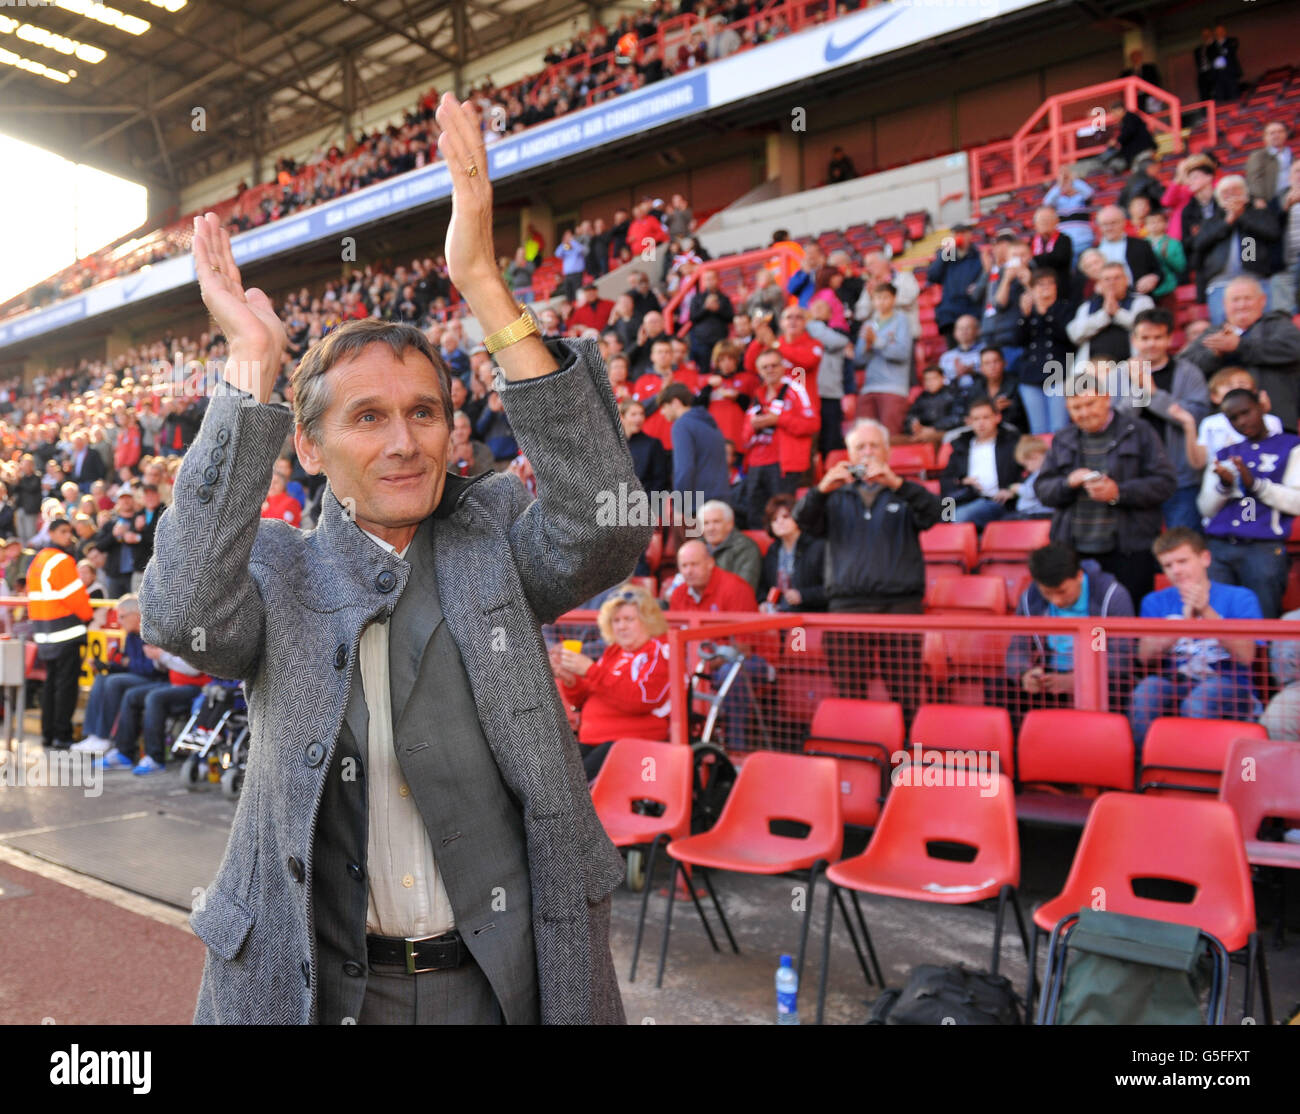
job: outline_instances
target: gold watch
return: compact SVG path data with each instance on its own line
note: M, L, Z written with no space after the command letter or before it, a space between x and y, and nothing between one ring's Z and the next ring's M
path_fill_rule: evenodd
M521 316L506 326L485 337L483 343L488 353L493 354L529 335L538 334L539 330L535 319L525 304L521 302L517 304L521 312Z

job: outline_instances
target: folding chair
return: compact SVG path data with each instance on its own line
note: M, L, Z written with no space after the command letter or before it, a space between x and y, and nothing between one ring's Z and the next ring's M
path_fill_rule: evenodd
M967 784L922 785L920 777L896 779L869 847L862 854L831 866L826 874L831 886L828 896L817 1019L822 1021L836 899L853 933L839 890L849 889L860 932L882 989L885 983L857 894L866 893L943 904L969 904L998 897L990 971L997 975L1005 909L1010 901L1027 955L1030 945L1016 891L1019 883L1020 857L1011 779L1000 773L988 790L973 779ZM935 844L956 843L975 850L968 862L935 856ZM870 985L871 975L854 938L859 964Z
M1265 1022L1274 1022L1264 954L1258 940L1249 867L1237 818L1230 807L1219 801L1111 793L1100 797L1092 807L1062 893L1035 909L1030 930L1029 1003L1034 1003L1037 977L1036 958L1039 931L1050 933L1062 918L1104 900L1104 910L1196 927L1216 937L1231 954L1245 950L1244 1014L1250 1017L1255 995L1254 979L1258 973ZM1151 881L1180 883L1192 889L1190 900L1180 901L1138 894L1135 882L1146 888Z
M614 742L590 790L597 815L614 845L622 849L649 847L629 981L635 979L657 851L661 845L690 835L693 776L693 753L689 746L629 738Z
M842 855L843 823L837 765L832 759L759 751L747 757L716 825L708 831L669 843L667 851L677 865L669 885L664 929L656 987L661 986L667 954L676 889L676 872L688 864L697 868L734 953L740 954L708 874L714 869L761 875L805 875L810 886L801 930L796 969L801 977L817 875ZM771 830L773 821L806 826L808 830L802 837L777 834ZM693 887L689 891L714 951L720 950Z

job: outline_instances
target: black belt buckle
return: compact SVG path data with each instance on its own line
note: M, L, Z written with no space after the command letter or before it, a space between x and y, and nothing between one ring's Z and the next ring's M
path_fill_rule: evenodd
M459 962L459 952L460 938L453 933L416 938L404 938L406 970L408 974L423 973L457 966ZM448 938L442 941L441 947L421 949L427 954L430 950L441 954L436 957L442 962L437 962L432 966L416 967L416 945L439 940L444 936ZM448 957L446 953L449 948L452 954ZM451 962L445 962L446 958L450 958Z

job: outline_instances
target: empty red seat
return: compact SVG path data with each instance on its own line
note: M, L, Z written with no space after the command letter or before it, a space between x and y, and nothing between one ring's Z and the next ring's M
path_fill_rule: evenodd
M1143 743L1140 791L1148 794L1193 796L1200 794L1218 795L1229 749L1237 738L1268 739L1267 731L1260 724L1221 719L1193 719L1181 717L1159 717L1152 722Z
M904 723L901 705L891 702L837 698L824 699L816 710L803 750L805 754L834 758L838 768L844 823L874 828L886 795L893 757L904 745Z
M1229 748L1219 798L1232 807L1239 823L1248 859L1251 865L1300 869L1300 844L1260 839L1262 823L1272 819L1291 822L1292 827L1300 827L1300 743L1290 740L1279 741L1243 738L1233 742Z
M921 548L927 564L943 562L959 564L966 571L973 569L977 556L977 531L974 523L940 523L920 533Z
M1046 519L991 521L985 528L979 551L980 560L1027 560L1030 553L1049 543L1051 522Z
M754 541L759 548L761 554L766 555L767 551L773 543L774 539L766 530L750 529L743 530L744 535Z
M979 575L1001 578L1005 586L1008 613L1015 613L1024 592L1032 582L1027 563L1011 561L1004 562L992 561L979 563Z
M975 612L1000 615L1006 612L1006 589L1002 578L997 576L969 575L952 578L938 579L927 593L925 603L927 614L954 614Z
M1012 776L1014 769L1014 737L1009 713L1005 708L977 705L941 704L924 704L917 709L910 732L911 745L933 750L974 752L996 755L999 772Z
M1017 799L1020 818L1062 823L1081 823L1086 820L1100 790L1132 790L1134 786L1134 744L1128 719L1121 714L1070 709L1036 709L1025 715L1019 734L1016 757L1018 779L1022 786L1049 785L1055 792L1023 787ZM1061 788L1068 786L1090 790L1091 794L1067 793Z
M889 458L889 467L900 476L917 476L935 470L936 466L934 451L931 445L924 443L919 444L899 445L891 448Z

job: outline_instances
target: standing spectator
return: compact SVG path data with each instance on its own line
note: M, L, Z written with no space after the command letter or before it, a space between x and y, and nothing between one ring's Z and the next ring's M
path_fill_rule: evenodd
M825 542L802 531L792 515L796 500L792 495L778 495L770 499L764 513L767 531L774 541L764 553L759 586L760 608L779 612L800 611L821 611L825 609L824 566Z
M945 239L940 251L927 269L927 281L932 284L940 284L942 289L941 298L935 309L937 327L951 347L953 343L953 329L958 317L968 314L978 318L980 307L974 295L984 270L980 255L973 245L972 229L969 224L959 223L953 227L951 242Z
M1293 162L1293 153L1287 145L1288 133L1286 125L1280 121L1270 121L1263 130L1263 146L1253 151L1248 158L1245 175L1251 200L1256 207L1262 208L1285 196L1290 186L1290 169Z
M844 274L834 267L828 265L819 271L816 280L816 289L809 303L809 310L819 304L825 305L829 312L828 321L832 328L843 332L848 330L848 315L840 296L840 290L844 281Z
M572 229L566 229L562 235L561 243L556 247L555 255L561 260L563 289L567 298L574 300L581 285L586 266L587 248L575 237Z
M1017 604L1015 615L1027 618L1131 618L1135 614L1132 600L1123 585L1091 559L1082 560L1068 544L1053 542L1030 553L1028 564L1031 580ZM1003 697L1017 727L1024 714L1034 708L1072 708L1075 686L1072 634L1032 634L1015 634L1009 645L1006 658L1007 686L995 688L989 703L1001 704ZM1133 661L1132 639L1112 638L1107 645L1107 666L1112 698L1130 683Z
M134 523L136 512L134 496L130 489L124 488L119 494L114 518L107 532L100 540L100 544L109 558L105 572L111 594L114 598L125 596L131 591L133 575L137 570L135 563L135 546L143 537L135 531Z
M768 350L758 355L757 366L760 382L747 413L743 436L746 452L746 523L755 529L762 520L764 508L772 495L795 492L811 463L812 447L819 428L819 415L804 382L786 373L785 362L778 351Z
M1136 657L1154 670L1134 689L1131 715L1134 739L1140 749L1150 724L1160 716L1246 720L1255 719L1264 710L1252 686L1251 671L1257 648L1252 638L1197 637L1192 627L1187 634L1164 637L1151 636L1140 638ZM1259 602L1251 589L1214 581L1209 574L1212 558L1205 539L1193 530L1175 529L1163 533L1152 546L1170 586L1150 594L1140 603L1140 618L1183 621L1261 618Z
M524 247L518 247L505 272L505 280L513 291L518 292L531 286L535 266L527 257Z
M939 356L938 364L944 375L946 382L957 385L966 377L972 376L979 371L980 354L983 344L979 334L979 321L972 315L964 315L955 322L953 333L954 345Z
M657 309L645 313L637 332L635 344L628 352L632 375L634 382L649 371L653 363L653 351L657 342L668 341L669 337L666 331L662 313Z
M825 587L828 610L833 613L918 614L923 612L925 574L919 534L941 520L941 500L917 483L897 476L888 465L889 432L880 422L866 418L857 422L846 439L849 459L837 462L794 508L794 519L803 531L827 541ZM873 665L909 719L920 702L920 640L916 635L849 631L826 631L824 648L840 696L864 699Z
M941 493L947 502L954 507L953 522L974 522L981 531L989 522L999 520L1015 509L1016 496L1011 489L1021 479L1021 469L1015 458L1019 434L1000 425L998 410L988 398L977 398L971 402L966 415L968 431L957 436L952 443L952 450L941 481Z
M626 397L619 404L621 422L638 480L647 493L669 490L671 481L668 456L659 440L642 432L645 416L645 405L635 398Z
M702 385L697 398L698 404L706 406L726 440L736 444L742 441L746 409L759 382L757 375L746 371L742 365L744 354L742 347L728 339L716 344L711 354L711 364L702 378Z
M1203 224L1217 216L1223 216L1222 210L1215 196L1215 163L1203 154L1187 160L1184 174L1188 198L1182 208L1180 217L1181 229L1180 234L1189 271L1195 275L1198 301L1205 302L1205 284L1202 263L1195 249L1196 236Z
M599 661L559 645L550 650L551 664L565 701L581 709L581 723L577 735L582 751L583 766L589 779L596 776L615 740L630 737L664 742L668 737L671 676L668 657L667 622L657 601L641 587L626 585L610 594L600 606L597 621L606 648Z
M1190 461L1186 446L1195 441L1198 425L1209 412L1210 400L1203 373L1194 363L1170 355L1174 319L1165 309L1146 310L1135 318L1132 334L1132 357L1123 365L1128 387L1117 391L1114 405L1119 414L1128 411L1148 422L1162 441L1177 478L1177 489L1161 508L1166 527L1200 528L1200 517L1195 506L1201 489L1201 469Z
M1141 155L1154 153L1156 149L1155 140L1146 124L1137 113L1127 111L1122 103L1115 103L1111 108L1111 118L1118 127L1117 134L1100 156L1103 162L1113 174L1129 169Z
M1081 556L1094 558L1102 568L1115 576L1138 602L1153 588L1156 558L1149 548L1161 529L1161 506L1176 490L1176 475L1151 424L1129 415L1115 414L1109 393L1090 376L1079 376L1070 387L1066 405L1072 423L1056 433L1034 488L1039 501L1054 509L1050 539L1070 544Z
M670 383L659 395L658 411L670 425L672 477L672 490L681 494L684 507L688 498L697 513L706 501L727 499L731 491L727 473L725 440L714 418L705 407L694 405L694 397L688 387L681 383Z
M133 533L140 539L135 544L134 561L135 569L132 580L132 591L137 590L144 570L153 556L154 542L158 522L164 509L158 486L146 483L140 488L143 508L137 508L133 524Z
M1214 99L1215 91L1215 75L1213 47L1214 35L1210 28L1202 28L1200 32L1201 43L1193 49L1194 61L1197 74L1198 101L1208 101Z
M873 289L872 298L875 313L862 327L857 341L856 362L865 369L859 407L861 417L877 419L893 434L901 434L908 409L912 377L913 343L907 319L895 310L895 290L891 283L880 283Z
M653 258L652 252L655 245L666 244L670 238L668 230L653 212L654 206L652 200L644 199L633 211L633 218L627 231L627 242L634 257Z
M1189 185L1188 174L1192 167L1208 167L1212 190L1214 160L1208 153L1200 153L1183 158L1177 165L1174 177L1159 198L1159 204L1168 216L1168 234L1183 243L1185 253L1186 247L1183 237L1182 213L1187 203L1193 196L1193 192Z
M48 523L49 544L39 551L26 573L37 658L44 663L47 675L43 686L41 726L43 744L50 749L70 749L73 739L72 719L76 704L82 652L86 644L88 626L93 616L91 605L72 556L72 526L66 518L59 517Z
M1080 305L1067 330L1070 340L1078 346L1078 363L1105 361L1112 363L1128 359L1131 349L1131 330L1138 314L1155 307L1148 295L1130 289L1126 269L1122 263L1110 262L1102 268L1097 293Z
M712 350L717 343L727 338L734 315L734 309L729 298L720 288L718 272L713 268L702 271L698 288L690 298L689 315L691 326L688 336L691 360L700 368L708 368Z
M28 543L41 527L41 506L43 494L41 478L36 471L36 461L33 454L25 453L19 463L19 476L14 486L15 516L19 540L24 543Z
M670 206L665 214L663 222L668 230L670 237L680 239L686 237L694 231L695 222L693 212L685 198L681 193L674 193L670 200Z
M1237 389L1226 394L1221 410L1243 441L1218 450L1214 463L1206 470L1198 505L1205 522L1212 562L1210 572L1215 582L1244 585L1254 590L1263 618L1278 619L1290 569L1286 546L1294 516L1300 512L1300 440L1292 433L1269 434L1259 396L1253 391Z
M919 306L919 284L913 271L894 269L882 251L874 250L863 254L863 287L854 304L853 314L858 324L869 319L875 310L872 295L875 289L882 284L893 285L895 292L895 306L908 320L911 334L914 340L920 336ZM856 342L856 326L852 337Z
M841 146L835 145L832 150L827 172L827 184L835 184L851 180L859 176L852 161Z
M1300 291L1300 162L1292 161L1289 173L1289 188L1278 203L1282 236L1282 270L1274 274L1270 281L1271 303L1275 309L1288 313L1296 313L1299 302L1297 296Z
M808 333L824 349L816 375L816 393L820 401L820 426L817 449L824 455L844 448L843 425L843 400L846 394L853 394L856 390L856 380L852 373L853 344L845 332L836 331L829 323L831 310L827 302L814 299L806 326Z
M1033 219L1035 233L1030 244L1032 254L1030 276L1037 268L1050 267L1057 277L1057 290L1068 291L1070 284L1071 265L1074 253L1073 241L1059 226L1059 217L1056 209L1047 205L1040 205L1035 211Z
M92 483L105 477L108 471L100 454L91 447L86 434L78 433L72 439L71 480L76 483L81 492L89 492Z
M1242 275L1230 282L1224 290L1224 311L1226 319L1221 329L1206 331L1185 353L1187 359L1199 366L1208 378L1224 367L1243 367L1251 373L1260 387L1267 392L1273 410L1287 431L1295 431L1300 410L1300 332L1285 313L1279 310L1266 313L1267 297L1256 278Z
M142 450L141 443L141 432L134 410L122 410L122 427L114 449L113 460L113 472L118 472L123 468L135 468L139 462Z
M472 423L463 410L456 409L454 413L452 433L448 441L448 471L456 475L470 477L493 471L493 455L483 442L472 438Z
M744 312L751 317L764 316L776 317L786 302L786 295L773 276L766 268L760 268L755 274L755 287L743 303Z
M1250 207L1246 180L1238 175L1226 175L1215 186L1215 211L1200 224L1193 237L1192 248L1198 271L1198 282L1203 288L1212 326L1222 325L1224 318L1224 299L1226 286L1242 274L1254 275L1264 293L1267 311L1268 277L1272 269L1270 259L1273 248L1280 240L1281 231L1275 210Z
M1237 100L1240 94L1240 81L1243 73L1238 54L1238 41L1236 37L1228 35L1224 26L1220 24L1214 28L1214 38L1209 47L1210 62L1214 72L1214 100L1220 104Z
M1043 198L1043 205L1054 209L1058 213L1060 230L1072 240L1074 257L1078 257L1094 243L1089 202L1093 194L1092 188L1084 180L1075 177L1069 166L1062 165L1058 171L1056 181Z

